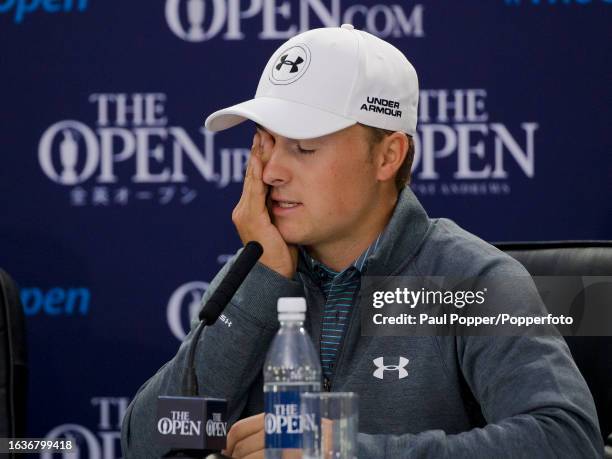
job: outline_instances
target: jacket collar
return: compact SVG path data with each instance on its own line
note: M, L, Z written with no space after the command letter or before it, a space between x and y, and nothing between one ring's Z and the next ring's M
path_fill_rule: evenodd
M381 240L378 250L369 258L363 274L371 276L384 276L396 274L402 267L413 259L431 226L431 223L426 212L410 188L406 186L400 194L394 211L385 231L385 236Z

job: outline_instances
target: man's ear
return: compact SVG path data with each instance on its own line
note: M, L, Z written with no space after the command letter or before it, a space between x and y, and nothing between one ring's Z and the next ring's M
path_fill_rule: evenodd
M409 140L406 134L398 131L385 137L376 148L376 156L378 168L377 173L377 180L384 181L394 180L396 174L406 157L409 145Z

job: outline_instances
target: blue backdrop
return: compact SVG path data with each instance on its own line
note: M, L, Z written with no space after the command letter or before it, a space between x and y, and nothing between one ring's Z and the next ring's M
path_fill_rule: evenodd
M420 74L421 98L413 188L432 217L446 216L488 241L612 238L612 152L609 131L612 69L610 28L612 4L610 0L367 1L325 0L157 0L153 1L51 0L0 0L0 135L3 165L0 169L0 265L14 276L22 288L30 348L29 435L33 437L78 437L84 442L81 458L120 457L119 435L121 415L138 387L175 353L188 325L190 311L225 260L240 244L229 217L241 191L242 175L253 130L248 124L216 135L201 128L206 115L219 108L252 97L266 60L283 41L305 29L348 22L387 39L405 53Z

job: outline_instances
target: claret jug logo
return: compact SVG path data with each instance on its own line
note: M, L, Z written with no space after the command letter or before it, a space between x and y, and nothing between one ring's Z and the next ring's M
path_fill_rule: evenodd
M52 182L69 188L70 202L73 206L93 206L126 205L140 201L162 205L175 204L186 205L198 198L197 186L204 182L214 183L219 189L242 181L249 153L249 148L226 148L216 151L214 144L214 133L201 128L199 133L202 137L201 147L183 127L171 124L165 113L166 94L160 93L111 94L96 93L88 98L94 108L95 122L89 123L78 120L61 120L49 126L41 137L38 148L38 159L42 171Z
M272 67L270 77L272 83L281 85L293 83L301 77L306 71L310 63L310 49L304 44L300 44L292 47L281 52L280 56Z
M169 327L172 333L178 340L182 341L186 336L189 326L190 321L198 315L201 307L201 302L203 295L209 287L208 283L200 281L192 281L182 285L174 291L169 300L167 308L167 319Z
M171 417L166 417L159 419L157 426L158 432L163 435L197 436L202 435L202 428L201 430L202 421L198 420L196 421L190 420L190 411L171 411Z
M206 434L210 437L227 437L227 422L223 421L223 417L222 413L212 413L211 419L207 420L206 425Z
M215 38L223 31L222 40L244 40L248 37L243 29L245 22L255 23L259 28L258 38L264 40L286 40L302 32L318 27L336 27L344 23L351 23L360 29L381 37L425 37L423 22L424 5L418 4L406 6L404 1L397 4L382 4L368 5L339 0L301 0L297 1L259 0L244 1L240 0L167 0L165 6L165 17L171 31L180 39L190 42L201 42Z
M98 166L100 153L96 137L92 130L82 123L75 121L63 121L53 125L46 131L41 139L39 147L39 159L42 170L52 181L65 185L73 185L87 180L95 171ZM76 168L79 151L78 142L83 143L85 162L77 174ZM52 145L56 139L59 140L57 147L57 152L60 165L56 168L52 158Z
M44 437L46 441L65 440L71 440L76 447L74 451L63 453L63 457L75 459L103 459L120 457L121 447L120 443L122 422L130 400L126 397L93 397L90 404L98 408L98 423L95 429L75 423L68 423L59 425L51 429ZM58 453L47 450L40 453L40 459L51 459L58 456Z

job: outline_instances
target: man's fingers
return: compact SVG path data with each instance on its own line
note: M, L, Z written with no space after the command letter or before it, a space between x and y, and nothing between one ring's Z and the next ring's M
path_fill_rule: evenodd
M253 210L257 213L266 210L266 197L267 187L264 183L262 178L263 174L262 151L261 147L256 143L251 153L249 160L248 170L245 179L241 201L248 209ZM258 136L260 140L262 138Z
M233 452L233 457L238 458L242 458L249 457L255 453L259 453L263 454L265 446L265 436L263 428L263 424L261 427L262 429L247 437L239 441L235 446Z
M262 139L261 135L258 131L254 136L248 162L247 163L247 171L246 176L251 177L252 175L252 164L253 166L252 158L261 155L261 149Z
M297 246L292 244L288 244L288 247L291 258L294 266L297 266L298 259L299 253L298 248Z
M241 433L243 437L251 435L257 431L264 429L264 413L259 413L259 414L248 417L240 420L233 425L232 428L237 430Z
M253 178L253 184L258 188L254 191L260 191L259 186L262 190L265 186L263 179L263 151L262 147L257 147L254 152L251 156L252 173L251 178Z
M323 455L326 456L329 454L332 447L333 442L332 441L332 437L333 421L327 418L322 418L321 422L322 438L323 443L321 446Z
M257 452L250 454L243 459L264 459L265 455L264 451L257 451Z
M243 439L255 433L259 430L263 431L264 425L264 414L260 412L260 414L242 419L232 425L227 436L226 451L231 456L237 443Z
M254 151L255 151L258 140L257 139L258 135L256 133L253 140L253 144L252 146L244 176L242 193L238 205L242 202L246 194L248 194L248 190L250 186L250 177L252 174L252 163L251 159L254 155Z
M252 193L253 183L253 158L257 156L261 147L261 135L257 132L254 136L253 140L253 144L251 148L251 152L247 164L247 168L245 172L242 194L238 205L250 205L251 202L250 199Z
M263 151L266 152L272 149L274 144L274 140L270 134L271 133L269 133L265 131L261 131L260 134L260 140L261 146Z

